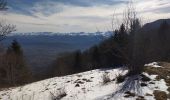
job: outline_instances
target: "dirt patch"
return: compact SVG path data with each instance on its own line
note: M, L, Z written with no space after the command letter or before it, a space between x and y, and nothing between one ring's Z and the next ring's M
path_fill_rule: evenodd
M156 100L167 100L168 97L167 96L166 92L157 90L155 90L153 94L154 94Z
M142 96L137 96L139 97L135 100L147 100Z
M143 78L140 79L144 82L151 81L149 80L152 80L145 75L143 74L139 75Z
M146 93L145 96L154 96L152 94Z
M84 84L84 82L80 81L78 81L75 83Z
M157 81L161 80L159 79L164 79L166 83L167 86L170 86L170 63L164 62L159 62L158 65L161 66L163 66L158 68L152 67L147 66L149 67L145 67L144 72L148 73L150 75L158 75L156 78ZM158 100L167 100L167 98L170 98L170 94L166 94L165 92L156 90L154 92L155 99ZM170 92L170 88L166 89Z
M77 75L77 77L82 77L82 75Z
M121 83L125 81L126 75L118 75L116 78L116 82L119 83Z
M151 75L158 75L157 79L168 79L167 76L170 76L170 63L161 62L157 63L163 67L156 68L154 67L147 67L143 70L146 72Z
M129 91L125 92L125 96L124 97L126 98L131 97L135 97L135 93L130 93L132 92Z
M82 80L86 82L93 82L89 79L87 79L83 78Z
M147 86L147 84L145 83L141 83L142 88L143 87Z
M75 87L80 87L80 85L78 84L76 84Z
M153 82L149 82L149 84L156 84Z

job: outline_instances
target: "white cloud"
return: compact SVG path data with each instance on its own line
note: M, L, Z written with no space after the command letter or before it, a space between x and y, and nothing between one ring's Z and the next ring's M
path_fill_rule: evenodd
M111 30L111 23L112 15L116 9L116 14L118 14L119 16L117 17L121 18L120 15L124 10L124 4L114 5L109 5L91 6L85 7L69 5L65 5L60 3L48 2L41 2L43 3L38 3L33 6L33 7L29 9L33 15L33 16L26 15L9 12L5 14L1 14L2 17L6 19L10 22L17 25L18 32L34 32L42 31L63 32L80 32L78 31L92 32L97 31L98 28L100 31L104 31ZM169 0L136 0L135 3L137 10L142 13L140 14L145 18L152 20L150 21L155 20L161 18L170 18L170 12L168 13L163 13L163 8L168 7L170 7L170 3ZM157 12L160 11L159 13Z

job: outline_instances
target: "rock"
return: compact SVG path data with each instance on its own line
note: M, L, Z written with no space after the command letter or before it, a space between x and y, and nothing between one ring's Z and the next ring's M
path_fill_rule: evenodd
M154 96L151 94L147 93L144 95L149 96Z
M145 83L141 83L142 88L143 87L147 86L147 84Z
M130 93L132 92L128 91L124 93L127 95L123 96L127 98L130 97L135 97L135 93Z
M75 87L80 87L80 85L78 84L76 84Z
M149 84L156 84L153 82L149 82Z
M147 75L141 74L141 78L142 76L141 80L144 82L150 81L151 79L146 76Z

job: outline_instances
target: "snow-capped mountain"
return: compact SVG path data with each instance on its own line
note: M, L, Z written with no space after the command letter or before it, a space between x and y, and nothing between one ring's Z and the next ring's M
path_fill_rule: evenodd
M75 33L77 32L63 33L56 32L58 33L50 32L35 32L21 33L13 33L8 36L13 36L18 35L23 36L38 35L50 35L48 36L57 35L61 35L74 36L78 36L76 35L81 36L88 36L92 35L93 36L98 35L106 37L108 37L114 34L112 33L114 32L109 31L105 32L96 32L92 33L80 32Z
M21 33L13 33L8 36L17 36L15 35L24 36L28 36L32 35L30 36L44 35L50 36L55 35L60 35L75 36L101 36L108 37L114 34L112 33L114 32L108 31L106 32L97 32L91 33L79 32L75 33L77 32L63 33L56 32L58 33L50 32L35 32Z

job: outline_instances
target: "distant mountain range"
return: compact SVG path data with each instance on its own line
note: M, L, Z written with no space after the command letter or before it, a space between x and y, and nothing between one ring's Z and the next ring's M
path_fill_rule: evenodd
M18 35L22 36L26 36L35 35L33 36L38 35L46 35L50 36L55 35L60 35L65 36L63 35L74 36L101 36L108 37L114 34L113 33L112 31L108 31L106 32L96 32L92 33L80 32L74 32L66 33L62 33L56 32L58 33L50 32L35 32L21 33L15 33L8 35L10 36L14 36Z
M90 33L86 32L70 32L66 33L54 32L32 32L18 33L20 32L10 34L9 36L17 36L15 35L24 36L31 36L29 35L34 36L42 35L47 36L45 35L49 36L58 35L63 36L67 35L68 36L101 36L108 37L114 35L113 31L109 31L105 32L88 32ZM161 23L164 21L165 21L170 24L170 19L161 19L148 23L146 23L143 27L143 29L147 31L150 30L159 28Z

